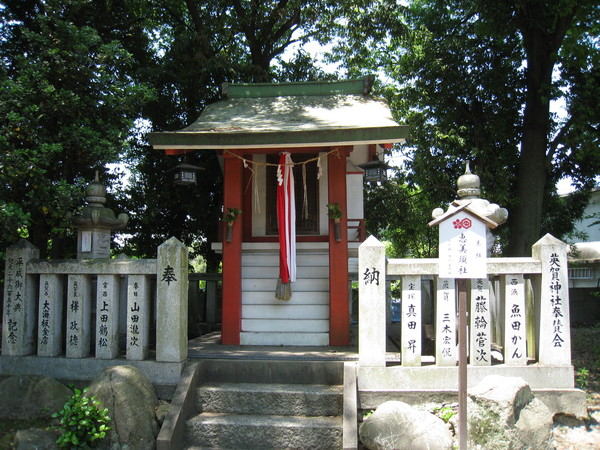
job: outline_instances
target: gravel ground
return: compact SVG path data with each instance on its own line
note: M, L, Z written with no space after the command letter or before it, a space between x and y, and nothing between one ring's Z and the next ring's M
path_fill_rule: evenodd
M588 418L585 422L566 421L562 424L556 424L553 430L556 449L561 450L600 449L600 323L593 326L580 326L572 327L572 360L576 373L576 387L585 390L587 394Z

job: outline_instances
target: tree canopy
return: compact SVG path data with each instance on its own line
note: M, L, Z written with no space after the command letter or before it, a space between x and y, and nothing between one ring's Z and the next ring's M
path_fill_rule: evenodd
M2 17L0 32L0 77L2 85L0 92L0 221L2 232L0 244L4 248L20 236L27 236L45 254L50 250L54 256L64 257L68 247L60 243L69 236L66 214L81 204L81 187L93 179L93 172L108 163L117 162L128 139L129 131L143 104L148 100L148 92L143 84L133 83L129 72L132 66L132 57L118 40L103 38L94 27L77 23L76 17L83 1L64 2L47 1L43 2L3 2L0 10Z
M336 50L337 60L345 61L350 73L378 70L389 79L384 89L398 118L411 126L411 140L403 147L408 175L405 181L408 191L419 188L434 204L445 191L447 202L467 159L481 179L485 197L509 209L508 252L514 255L529 255L531 245L546 231L561 236L571 228L573 219L581 215L587 194L600 170L598 84L599 30L600 6L596 1L583 0L547 1L543 0L501 1L426 0L409 2L407 6L386 0L375 3L375 8L356 10L349 26L341 31L346 39ZM556 195L556 182L566 176L571 176L580 193L566 198ZM551 102L564 103L563 115L550 111Z
M496 2L456 0L371 1L235 0L126 0L115 2L100 0L1 0L0 5L0 177L4 188L0 193L1 249L25 234L39 247L61 257L68 247L60 242L70 235L65 213L81 205L81 188L92 179L94 169L119 161L132 171L128 185L120 185L106 173L103 180L118 187L111 207L132 216L121 249L135 257L153 257L159 244L174 234L197 253L207 257L209 270L214 270L219 262L208 246L217 239L217 224L221 214L221 172L214 152L194 152L182 157L169 157L150 148L145 137L148 131L181 129L195 120L206 105L218 99L221 82L275 82L323 79L338 76L324 73L302 46L311 40L334 46L333 59L343 64L350 77L375 72L380 75L379 89L388 99L398 121L411 125L411 138L400 150L405 156L404 166L391 181L368 189L366 207L369 230L395 242L396 256L433 256L436 249L435 236L425 227L431 210L455 198L455 184L467 160L482 180L483 196L510 210L509 224L503 231L510 254L529 254L531 244L547 231L561 237L581 213L589 191L600 170L598 139L600 122L599 41L600 5L591 0L501 0ZM173 187L170 169L183 160L205 167L197 187ZM556 195L555 182L568 175L580 192L567 198ZM551 104L563 105L559 115L550 108ZM286 57L294 44L298 50L291 58Z

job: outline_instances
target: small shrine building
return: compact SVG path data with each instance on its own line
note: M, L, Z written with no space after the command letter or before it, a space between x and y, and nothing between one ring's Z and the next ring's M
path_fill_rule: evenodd
M358 247L364 238L363 171L359 165L377 160L391 144L404 141L409 129L395 122L385 101L371 96L373 76L362 79L333 82L312 82L273 84L224 84L221 100L208 106L192 125L177 131L151 133L150 140L152 147L174 155L191 151L217 151L224 174L224 239L212 246L223 255L222 343L226 345L272 345L347 346L350 340L349 258L356 257ZM296 274L291 278L291 294L282 299L277 293L281 283L283 265ZM283 210L295 225L286 240L278 234ZM291 187L281 190L283 174L290 167ZM285 207L278 208L281 192L287 192Z

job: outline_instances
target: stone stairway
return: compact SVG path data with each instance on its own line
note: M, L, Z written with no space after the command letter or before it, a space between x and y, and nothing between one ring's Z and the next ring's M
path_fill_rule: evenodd
M342 417L343 411L343 366L339 363L330 362L284 361L203 361L200 375L196 377L194 390L195 402L194 412L185 420L184 433L184 448L258 449L307 448L341 449L343 445Z

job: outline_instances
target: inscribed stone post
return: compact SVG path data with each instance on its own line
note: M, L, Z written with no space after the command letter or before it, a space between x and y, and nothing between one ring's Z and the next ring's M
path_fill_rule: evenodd
M502 277L505 291L505 322L506 326L504 344L504 360L507 365L526 365L527 361L526 332L525 290L524 278L521 273L516 275L508 275Z
M143 360L147 358L149 347L150 309L150 288L147 275L131 275L128 277L127 300L127 340L126 358L130 360Z
M36 308L37 302L35 297L36 289L34 276L27 274L27 263L31 260L39 258L39 250L26 240L23 239L6 249L4 288L4 296L2 332L2 355L17 356L29 355L35 351L34 331L36 327Z
M549 365L571 365L570 325L567 258L567 245L549 234L547 234L532 246L532 256L541 262L541 291L539 321L539 363Z
M97 281L96 324L96 350L95 354L97 359L113 359L117 357L119 352L118 341L119 286L120 276L116 275L99 275Z
M38 356L55 356L62 353L63 293L63 281L61 275L51 274L42 274L40 277L40 284L38 326Z
M456 311L455 280L452 278L438 278L437 283L436 316L436 365L441 366L455 366L457 362Z
M173 236L158 248L157 269L157 325L156 360L164 362L183 362L187 357L188 283L188 255L187 248Z
M89 276L81 274L72 274L68 276L67 287L67 319L66 328L67 332L66 343L66 357L73 358L83 358L89 356L90 352L91 336L91 280Z
M407 366L421 366L422 337L421 291L421 281L419 276L402 276L402 283L401 318L401 333L402 365Z
M385 367L386 331L386 269L385 246L373 236L371 236L359 246L359 341L359 365L364 366Z
M471 280L471 289L470 340L470 364L476 366L486 366L491 365L491 324L489 282L487 278L476 278Z

